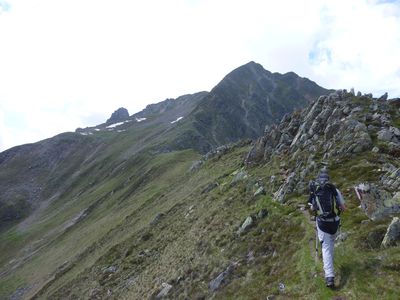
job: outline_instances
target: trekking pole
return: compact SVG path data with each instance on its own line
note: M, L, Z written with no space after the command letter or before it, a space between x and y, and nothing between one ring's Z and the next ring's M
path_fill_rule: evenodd
M341 219L339 219L339 233L338 237L341 238L341 225L342 227L341 223ZM340 218L341 211L339 208L338 215Z
M317 214L315 210L315 231L316 235L315 242L315 261L318 262L318 236L317 219Z
M317 263L318 261L318 232L317 227L315 227L316 237L315 242L316 240L315 247L315 259Z

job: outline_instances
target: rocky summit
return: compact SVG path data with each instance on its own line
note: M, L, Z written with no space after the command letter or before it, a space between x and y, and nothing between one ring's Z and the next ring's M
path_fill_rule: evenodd
M108 124L110 124L119 122L124 121L129 118L129 113L127 109L122 107L112 113L111 117L105 122Z
M0 153L0 299L398 299L400 255L400 195L400 99L388 99L387 93L380 97L343 90L328 90L307 79L290 72L285 74L271 73L258 64L251 62L233 71L210 91L191 94L149 105L143 110L130 116L126 110L118 109L105 123L62 134L34 144L22 145ZM322 167L327 168L332 181L342 192L347 205L335 243L335 289L326 289L322 263L315 255L315 225L306 206L310 183Z

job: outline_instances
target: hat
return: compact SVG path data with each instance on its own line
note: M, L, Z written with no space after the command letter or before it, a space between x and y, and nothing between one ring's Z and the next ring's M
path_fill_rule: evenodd
M328 171L326 167L323 167L320 171L318 175L318 181L323 182L329 181L330 177L329 179Z

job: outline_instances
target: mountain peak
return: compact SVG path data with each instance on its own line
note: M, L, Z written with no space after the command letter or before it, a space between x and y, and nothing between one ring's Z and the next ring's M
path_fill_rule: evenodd
M127 109L122 107L120 107L120 108L113 112L111 116L106 122L108 124L110 123L114 123L126 120L128 117L129 119L129 113Z
M238 76L241 77L252 77L266 74L270 75L272 73L264 69L262 65L253 61L251 61L235 69L228 74L225 78L230 78Z

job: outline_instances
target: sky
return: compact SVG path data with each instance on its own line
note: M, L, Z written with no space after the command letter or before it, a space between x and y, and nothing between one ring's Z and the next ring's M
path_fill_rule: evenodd
M258 62L269 71L282 73L293 71L303 77L309 78L325 88L348 89L352 87L364 93L372 93L377 97L388 91L390 98L400 97L400 1L348 0L271 1L265 0L112 0L0 0L0 152L19 144L35 142L80 127L92 126L102 123L119 107L127 108L130 114L140 111L148 104L190 93L212 89L230 71L250 61Z

